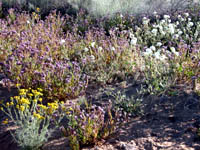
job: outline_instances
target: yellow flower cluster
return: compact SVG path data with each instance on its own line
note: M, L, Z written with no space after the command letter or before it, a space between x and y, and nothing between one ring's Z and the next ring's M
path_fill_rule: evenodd
M42 116L38 113L35 113L34 111L33 115L35 118L40 119L44 119L46 118Z
M33 89L31 90L34 95L37 96L43 96L43 95L40 91L34 90Z
M18 104L22 104L29 105L30 103L29 99L22 97L22 98L18 100Z
M20 87L22 85L20 84L16 84L16 87Z
M47 110L49 108L47 106L40 104L38 104L39 107L44 110Z
M36 11L39 12L40 12L40 8L36 8Z
M6 103L6 107L9 107L14 105L14 101L13 103L14 99L16 102L16 108L21 111L23 112L26 108L29 108L30 103L31 105L31 100L36 103L37 103L38 99L41 103L42 102L42 98L39 97L43 95L41 92L44 91L40 88L36 89L38 90L33 90L32 88L32 91L30 87L29 89L20 89L19 92L19 96L17 96L11 97L11 101L10 103L8 102ZM44 105L41 105L42 109L46 110L47 108L46 109ZM32 100L33 95L35 98ZM27 98L28 97L30 98Z
M25 110L25 106L21 105L19 108L19 110L23 112Z
M28 91L28 89L20 89L19 91L19 95L22 96L22 95L26 95L26 94Z
M4 111L4 108L2 107L0 107L0 110L3 111Z
M8 119L4 119L6 120L2 121L3 124L8 124Z
M50 103L46 104L48 105L48 111L47 109L48 114L53 114L54 111L58 109L58 102L53 102L55 103Z
M12 102L9 103L8 101L6 104L6 107L9 107L14 105L14 103Z

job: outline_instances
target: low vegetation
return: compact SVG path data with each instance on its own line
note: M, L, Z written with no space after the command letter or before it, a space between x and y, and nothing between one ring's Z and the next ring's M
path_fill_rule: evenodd
M68 136L71 149L77 150L86 145L95 144L101 139L105 139L115 131L120 119L126 120L130 116L136 115L140 110L140 104L143 100L143 96L154 95L168 95L173 92L171 87L181 83L187 82L193 85L194 92L200 93L195 84L200 83L200 21L199 6L195 6L184 11L178 11L166 14L159 14L155 11L151 16L135 17L137 16L117 14L111 18L102 17L97 19L88 15L82 10L74 17L67 15L63 16L54 10L44 19L41 18L41 9L37 8L34 12L30 13L25 12L19 13L13 9L9 9L9 13L0 19L0 55L1 71L18 89L20 95L10 98L10 102L2 102L1 110L9 117L2 122L9 125L9 119L18 127L12 135L19 146L25 149L38 149L53 135L51 134L56 128L60 127L64 136ZM111 98L107 107L93 105L89 100L80 100L79 97L84 95L89 85L94 84L101 87L130 79L137 81L142 85L137 94L133 98L126 97L123 93L112 91L106 94ZM78 99L78 103L73 102L76 97ZM70 102L70 106L66 106L65 102ZM55 124L53 129L51 124Z

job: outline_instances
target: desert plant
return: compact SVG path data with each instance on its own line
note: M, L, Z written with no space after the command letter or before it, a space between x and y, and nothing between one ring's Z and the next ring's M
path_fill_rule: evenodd
M29 150L37 150L48 140L52 133L58 126L57 126L60 122L63 116L62 112L57 110L59 106L60 108L60 104L56 102L52 103L48 103L48 105L46 106L41 104L42 100L42 89L38 88L37 90L29 89L20 89L19 92L19 96L15 96L10 98L12 102L7 102L6 104L2 103L1 109L17 127L16 131L11 133L15 141L22 149ZM49 128L51 123L55 123L55 126L53 128ZM57 113L59 117L57 118L53 118L53 115ZM2 122L5 124L9 123L8 122L8 119Z
M106 109L102 108L99 106L92 105L88 105L87 101L84 101L85 105L82 109L81 105L73 104L70 108L66 109L66 118L67 116L69 122L67 124L63 130L64 135L68 137L69 138L70 146L73 150L78 150L82 147L86 145L90 145L95 144L100 140L107 137L112 134L115 130L116 126L115 121L117 121L113 117L111 106L111 105L107 108Z

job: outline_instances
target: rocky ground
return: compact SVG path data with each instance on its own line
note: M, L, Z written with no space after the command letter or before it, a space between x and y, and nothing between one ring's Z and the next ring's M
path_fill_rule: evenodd
M195 93L187 86L183 85L183 86L176 87L179 92L178 95L158 97L154 96L150 96L143 101L143 114L136 117L130 119L126 124L119 128L117 130L115 134L104 141L100 142L100 144L92 147L86 147L82 150L200 150L200 139L197 135L200 124L200 97ZM0 127L0 150L17 150L19 149L12 139L11 135L9 130L13 130L17 127L12 126L8 128L1 124ZM48 143L43 146L42 150L65 150L70 149L68 143L67 138L59 136L60 134L58 130L58 133L55 133L55 138L50 139ZM10 89L10 92L6 87L0 86L0 99L7 99L11 96L16 95L16 89ZM136 86L130 84L124 87L123 87L128 95L135 93ZM0 115L1 121L6 117L1 113ZM92 94L98 94L98 90L94 91L97 91Z

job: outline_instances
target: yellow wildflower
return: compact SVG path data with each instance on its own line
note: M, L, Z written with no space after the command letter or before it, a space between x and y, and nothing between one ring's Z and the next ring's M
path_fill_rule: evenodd
M37 7L36 10L38 12L40 12L40 8Z
M19 91L19 95L26 95L27 90L25 89L20 89Z
M20 98L20 96L14 96L14 98L17 102Z
M44 89L38 88L37 89L38 91L42 92L43 90Z
M34 95L32 93L28 93L28 96L31 97Z
M6 120L2 121L3 124L8 124L8 119L4 119Z
M0 110L3 111L4 111L4 108L2 107L0 107Z
M46 119L44 117L39 114L34 112L33 115L35 118L40 119Z
M42 102L42 98L39 98L39 101Z
M48 109L45 105L39 104L37 105L44 110L47 110Z
M37 103L37 99L34 99L33 102L36 103Z
M10 106L13 106L15 104L12 102L10 102Z
M19 109L19 105L16 105L16 108Z
M25 106L21 105L19 108L19 110L23 112L25 110Z
M70 113L71 112L67 111L66 114L69 115Z
M58 109L58 103L48 103L48 106L54 110Z
M40 92L36 90L32 90L32 92L35 96L39 96L40 94L40 96L44 95Z
M29 100L23 97L21 99L21 103L24 104L30 105L28 104L30 104Z
M52 108L48 108L47 112L49 115L53 114L53 109Z
M9 101L8 103L7 101L6 106L9 107L10 105Z
M16 84L16 87L20 87L22 85L20 84Z

